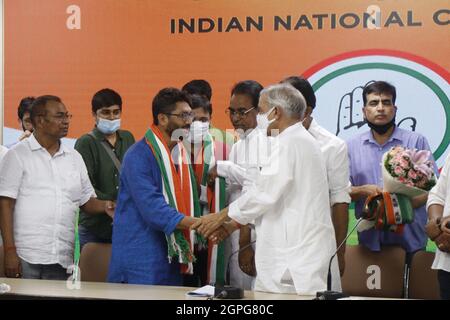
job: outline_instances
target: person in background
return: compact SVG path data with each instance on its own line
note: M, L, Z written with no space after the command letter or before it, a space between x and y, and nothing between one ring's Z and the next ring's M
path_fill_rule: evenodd
M317 140L324 155L327 171L327 176L329 184L329 191L332 219L336 237L337 247L343 242L347 234L348 229L349 213L348 211L351 200L350 196L349 167L348 153L345 141L321 127L312 116L313 111L316 106L316 97L313 89L311 85L306 79L296 76L290 76L283 80L282 83L288 83L301 92L306 101L307 105L305 116L302 122L303 125L313 137ZM339 267L341 276L343 275L345 268L345 246L344 244L338 252Z
M99 91L93 95L91 104L94 123L94 128L89 133L85 134L78 139L75 144L75 148L82 156L87 168L90 180L95 190L98 199L116 201L119 187L120 166L124 156L129 147L135 142L134 138L131 132L121 129L122 111L122 100L120 95L116 91L107 88ZM112 219L107 214L99 215L91 215L81 211L79 222L79 229L80 249L88 242L105 243L111 243L112 239Z
M410 149L414 148L420 150L431 150L427 140L422 134L398 128L395 121L397 112L395 87L385 81L376 81L366 86L363 90L363 113L370 130L351 138L347 142L350 165L351 198L356 201L355 214L358 219L362 214L363 206L367 197L381 192L383 188L381 165L383 155L393 147L402 146ZM428 194L421 196L413 198L411 203L415 211L414 221L410 224L406 224L402 234L381 230L371 229L358 233L359 242L372 251L380 251L383 245L399 245L409 254L422 249L426 246L427 238L425 231L427 216L425 206ZM435 170L437 175L437 168L435 164Z
M182 87L182 91L184 91L191 95L194 94L200 95L206 97L210 103L212 103L212 90L211 86L207 80L201 79L196 79L188 82ZM235 136L227 130L225 131L215 127L210 122L210 128L209 130L215 141L223 143L227 145L230 150L236 140ZM212 116L212 104L211 104L211 108L210 119Z
M210 170L218 160L226 160L230 151L228 145L219 141L215 141L209 131L210 127L212 108L211 104L206 95L191 94L190 97L192 102L191 106L194 118L191 124L187 138L183 140L183 144L188 152L194 172L201 209L201 215L216 212L216 192L222 192L219 187L216 191L213 186L209 186L207 177ZM208 247L214 244L198 243L195 246L195 255L198 259L194 264L194 274L184 276L184 285L192 287L201 286L208 284L221 282L221 278L215 271L211 270L212 266L223 261L223 257L213 256L212 248ZM221 273L220 268L217 273Z
M23 140L23 139L28 137L32 134L33 130L33 124L32 124L30 115L31 113L31 108L33 101L34 103L35 97L26 97L21 100L19 104L18 111L18 117L19 123L24 133L20 136L19 141Z
M264 130L257 129L258 104L260 93L263 89L261 84L253 80L247 80L236 83L231 91L229 107L227 112L236 131L240 133L240 139L233 146L228 161L217 161L216 167L211 170L209 178L214 180L217 175L226 178L228 197L230 203L239 198L250 186L255 181L257 174L263 166L267 165L269 155L268 138ZM253 288L256 272L254 257L254 251L255 231L248 225L243 225L240 229L233 232L226 242L229 249L227 253L229 279L230 285L249 290Z

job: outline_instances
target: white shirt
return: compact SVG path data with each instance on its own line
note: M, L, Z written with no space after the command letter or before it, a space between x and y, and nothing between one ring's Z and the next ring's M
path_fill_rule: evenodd
M0 196L16 199L14 214L14 235L18 256L27 262L33 264L59 264L66 268L73 263L75 215L79 207L85 204L95 193L88 176L86 167L80 154L75 150L61 145L60 150L52 157L45 148L41 146L32 134L28 139L23 140L8 151L0 166Z
M244 191L253 183L262 167L267 165L271 150L270 143L271 139L267 137L266 133L256 128L242 139L238 141L233 145L228 158L228 161L217 161L217 171L218 175L225 178L227 183L227 190L229 197L229 202L231 202L238 198L241 194Z
M8 150L9 149L1 145L0 146L0 163L1 161L6 154Z
M445 164L440 175L437 183L429 193L426 208L434 204L440 205L444 207L443 213L443 217L450 216L450 153L447 157ZM437 247L434 261L431 269L439 269L450 273L450 254L440 251Z
M269 153L271 148L269 144L271 139L266 134L259 129L255 128L233 145L229 155L229 161L217 161L217 171L218 175L225 178L227 183L227 193L229 202L236 200L244 192L248 189L250 185L254 182L262 167L268 165ZM230 285L247 290L253 289L254 282L254 278L246 274L240 269L238 260L239 256L238 250L240 249L239 241L240 231L236 229L227 240L227 245L230 245L229 252L231 261L228 263L230 275ZM251 233L251 242L255 241L255 232L252 228Z
M336 250L334 230L331 219L326 171L323 156L318 144L302 125L298 123L286 129L275 138L273 151L270 158L270 167L263 167L259 177L249 190L230 205L228 215L241 224L255 223L257 237L255 259L257 273L255 289L260 291L314 295L319 291L325 290L327 278L329 260ZM337 259L333 259L332 268L333 289L340 290L340 280Z
M329 185L330 207L337 203L350 203L351 199L349 194L351 186L349 176L349 162L346 142L319 126L317 122L313 119L308 130L308 131L317 141L323 154L327 171L327 177Z

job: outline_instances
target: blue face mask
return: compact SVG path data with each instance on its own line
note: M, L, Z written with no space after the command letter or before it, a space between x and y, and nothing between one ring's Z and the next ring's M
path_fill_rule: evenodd
M100 131L105 134L111 134L116 132L120 127L120 125L121 119L111 120L104 119L102 118L98 118L97 125L97 129Z

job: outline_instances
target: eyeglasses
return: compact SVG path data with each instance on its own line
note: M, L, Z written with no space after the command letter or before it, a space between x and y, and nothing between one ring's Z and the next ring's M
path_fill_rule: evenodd
M164 113L167 115L176 116L180 118L184 121L192 121L194 118L194 114L191 112L183 112L179 114L169 113Z
M255 107L253 107L249 109L240 108L237 110L232 109L230 108L226 109L225 113L229 115L230 117L237 116L241 117L241 118L246 116L251 110L255 109Z
M64 120L68 120L72 119L73 115L71 114L65 114L61 113L61 114L52 115L48 115L53 118L58 122L63 122ZM46 116L45 114L41 114L40 116Z

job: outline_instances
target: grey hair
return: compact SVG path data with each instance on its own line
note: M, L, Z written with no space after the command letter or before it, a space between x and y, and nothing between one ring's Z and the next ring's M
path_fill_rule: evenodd
M301 93L291 85L286 83L281 84L272 85L264 89L260 93L260 97L265 96L270 107L277 106L281 107L287 114L290 117L303 118L306 108L306 103L305 99Z

